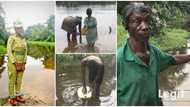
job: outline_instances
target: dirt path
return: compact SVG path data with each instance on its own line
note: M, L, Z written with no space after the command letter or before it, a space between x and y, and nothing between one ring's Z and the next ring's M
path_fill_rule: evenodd
M18 106L44 106L48 104L44 103L46 102L36 96L34 96L26 95L25 97L24 95L25 102L23 103L18 103L17 107ZM1 98L0 101L0 105L3 106L11 106L11 104L9 104L7 100L9 99L5 98Z

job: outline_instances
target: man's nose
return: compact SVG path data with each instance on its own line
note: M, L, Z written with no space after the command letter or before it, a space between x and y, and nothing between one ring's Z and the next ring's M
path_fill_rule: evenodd
M141 25L141 30L144 31L148 31L149 29L149 27L147 23L146 22L142 22Z

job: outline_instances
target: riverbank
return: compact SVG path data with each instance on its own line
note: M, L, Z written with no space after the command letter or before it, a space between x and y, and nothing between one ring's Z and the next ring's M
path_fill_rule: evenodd
M164 51L174 50L186 47L187 43L187 38L189 37L190 33L182 29L169 28L166 28L162 29L164 33L163 34L165 35L161 35L157 37L158 36L152 37L151 36L150 42L156 46L160 49Z
M166 28L166 27L162 29L163 33L161 35L157 35L153 36L150 38L150 42L160 49L165 51L179 49L185 47L186 47L187 41L188 36L189 38L190 33L182 29L170 28ZM117 47L121 47L125 42L127 37L128 37L128 33L124 28L122 24L122 20L121 15L118 15L118 19L117 36L118 37L117 40Z
M24 100L25 98L26 102L18 105L33 105L44 106L46 105L51 106L55 105L55 101L54 103L55 97L54 99L55 93L55 86L54 88L55 80L54 82L55 78L55 70L51 68L47 68L46 63L45 64L44 61L46 62L46 58L44 56L44 59L35 58L35 57L28 56L27 58L26 67L24 74L22 86L22 92L24 95ZM9 69L5 69L2 71L0 71L1 78L0 79L0 86L2 87L0 93L0 105L8 105L7 101L8 93L8 83L9 79L7 71ZM3 67L6 67L7 63L7 59L5 58L3 62ZM53 65L54 63L54 61L47 61L49 65L50 64ZM33 50L35 49L30 49ZM40 51L39 49L38 51ZM51 59L53 59L52 57Z
M56 75L57 79L56 84L56 88L57 98L56 102L57 106L83 106L83 104L82 100L79 99L77 95L77 89L82 86L82 79L83 75L82 74L79 70L81 69L81 60L87 56L89 55L79 54L75 55L65 54L63 55L59 54L55 57L57 58L56 63ZM103 60L104 64L104 74L105 74L103 78L104 78L100 88L100 102L98 101L88 101L88 104L86 105L97 106L99 105L104 106L114 106L116 105L115 101L116 97L115 91L116 92L115 88L116 84L115 77L115 64L115 55L111 54L100 54L96 56L98 56ZM87 79L88 78L88 74L84 77Z

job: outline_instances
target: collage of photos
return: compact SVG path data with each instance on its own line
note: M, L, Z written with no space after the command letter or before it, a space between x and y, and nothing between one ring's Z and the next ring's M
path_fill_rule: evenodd
M102 1L77 1L61 0L57 1L0 1L0 106L190 106L190 12L190 1Z
M112 1L113 2L103 2L105 1L97 2L86 2L88 1L81 2L57 1L56 4L56 25L55 23L56 29L55 28L56 38L56 53L115 53L116 36L116 6L116 2Z

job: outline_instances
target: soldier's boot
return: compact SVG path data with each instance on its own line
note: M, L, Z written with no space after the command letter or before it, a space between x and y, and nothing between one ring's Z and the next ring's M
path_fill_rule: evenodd
M8 101L12 106L17 106L18 103L17 102L15 98L9 98Z
M23 103L25 103L25 101L23 97L21 96L16 96L16 101Z

